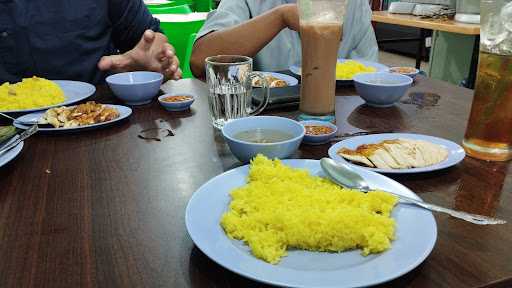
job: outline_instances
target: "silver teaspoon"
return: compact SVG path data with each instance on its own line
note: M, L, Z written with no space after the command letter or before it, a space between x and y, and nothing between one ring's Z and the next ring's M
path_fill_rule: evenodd
M363 192L374 191L369 186L363 177L348 165L343 163L338 163L329 158L323 158L320 162L323 171L332 181L340 185L348 188L361 190ZM472 223L481 225L498 224L505 224L507 221L482 215L473 214L461 211L458 211L433 204L424 202L404 196L388 191L383 191L393 195L407 202L431 211L446 213L452 216Z

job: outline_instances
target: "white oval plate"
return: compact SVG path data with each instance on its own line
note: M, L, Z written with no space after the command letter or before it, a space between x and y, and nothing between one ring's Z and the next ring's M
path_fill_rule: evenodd
M398 174L403 173L415 173L428 172L447 168L456 165L464 159L466 154L463 148L459 145L451 141L444 139L427 135L408 133L385 133L381 134L358 136L343 140L331 146L328 152L330 158L336 161L346 163L353 166L381 173L394 173ZM417 140L422 140L443 146L449 152L447 159L434 165L419 168L401 169L383 169L366 167L362 165L358 165L348 161L336 153L338 151L342 148L355 149L360 145L365 144L377 143L386 140L397 139L399 138L405 138Z
M255 71L257 72L266 75L271 75L276 78L283 80L287 83L288 86L287 87L291 86L295 86L298 84L298 80L292 76L281 73L271 72L267 72ZM254 86L252 87L258 88L261 86ZM277 88L287 88L285 87L274 87ZM272 88L270 89L275 89L273 88Z
M375 72L384 72L389 71L389 67L383 64L375 62L358 59L344 59L340 58L339 60L338 58L338 62L344 62L348 60L354 60L359 62L366 66L370 66L375 68L378 70ZM301 67L294 65L289 67L289 70L293 73L297 75L301 75ZM338 79L336 80L337 84L348 84L353 83L353 79Z
M114 123L122 120L128 117L132 114L132 109L128 107L119 105L112 105L108 104L106 105L115 108L119 111L120 115L119 117L110 121L90 125L74 127L66 128L43 128L39 128L38 131L43 132L71 132L81 130L85 130L94 129L110 125ZM23 129L27 129L31 126L24 125L19 122L34 122L39 120L46 111L40 111L18 117L14 122L13 125L18 128Z
M4 166L5 165L13 159L21 152L24 145L24 142L22 141L12 149L5 153L0 155L0 167Z
M0 111L0 112L5 113L27 113L37 111L46 110L50 108L69 105L86 99L95 93L96 89L93 85L84 82L67 80L51 80L60 86L63 91L66 98L64 102L58 104L42 107L28 109L18 110L14 110Z
M250 166L246 165L226 172L215 177L200 187L192 196L187 205L185 219L188 232L196 246L215 262L227 269L251 279L270 284L289 287L358 287L372 285L388 281L407 273L424 261L434 247L437 235L437 227L432 212L411 205L399 203L393 210L392 216L396 221L396 239L389 250L379 254L373 254L366 257L360 255L361 250L356 250L339 253L314 252L301 250L288 250L288 256L282 258L280 263L273 265L256 258L250 253L249 248L240 241L232 240L227 237L219 223L222 214L227 211L230 200L229 191L245 184ZM372 188L386 189L402 195L418 199L419 197L401 184L382 175L360 168L353 168L366 179ZM315 175L322 175L318 160L282 160L283 163L292 167L306 169Z

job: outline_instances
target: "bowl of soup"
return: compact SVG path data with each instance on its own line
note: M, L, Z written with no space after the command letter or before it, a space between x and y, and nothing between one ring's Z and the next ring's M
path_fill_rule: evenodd
M237 159L243 163L249 162L252 158L258 154L262 154L270 158L277 158L282 159L287 158L294 154L300 145L305 133L305 127L298 122L294 120L282 117L272 116L253 116L232 120L225 124L222 129L222 133L231 151Z
M413 79L408 76L396 73L382 72L377 72L375 73L362 73L354 76L354 85L358 94L365 100L367 105L378 107L388 107L392 106L401 99L401 98L412 85Z

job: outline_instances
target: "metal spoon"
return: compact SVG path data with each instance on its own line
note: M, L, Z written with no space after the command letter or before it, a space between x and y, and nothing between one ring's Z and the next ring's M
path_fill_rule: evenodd
M10 116L4 113L1 113L0 111L0 116L2 116L6 118L11 119L14 123L14 121L20 123L20 124L29 125L37 125L38 123L38 121L23 121L17 120L17 119Z
M338 163L331 159L327 158L323 158L320 162L322 169L332 181L340 185L348 188L361 190L363 192L373 191L361 175L360 175L348 165L343 163ZM446 213L452 216L472 223L481 225L496 224L506 224L505 220L474 214L454 210L407 197L388 191L384 191L386 192L398 197L398 198L407 202L431 211L441 212Z

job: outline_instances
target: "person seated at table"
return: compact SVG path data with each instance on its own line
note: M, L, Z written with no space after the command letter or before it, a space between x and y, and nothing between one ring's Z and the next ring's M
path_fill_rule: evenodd
M233 54L254 57L254 69L262 71L275 71L286 70L292 65L300 64L301 54L299 31L299 19L296 1L290 0L222 0L218 8L209 14L205 24L199 32L194 45L190 64L193 74L197 77L204 77L205 71L204 59L210 56L225 54ZM348 0L343 26L343 37L339 51L339 58L356 58L374 61L378 61L378 48L374 32L371 23L371 10L367 0Z
M178 79L182 77L178 59L174 53L174 49L168 42L166 36L161 33L158 20L152 17L142 0L112 0L106 1L84 0L71 1L59 0L36 0L26 1L0 0L0 82L17 82L26 77L37 76L54 79L78 80L93 83L103 82L107 73L113 73L138 70L149 70L163 73L168 79Z

